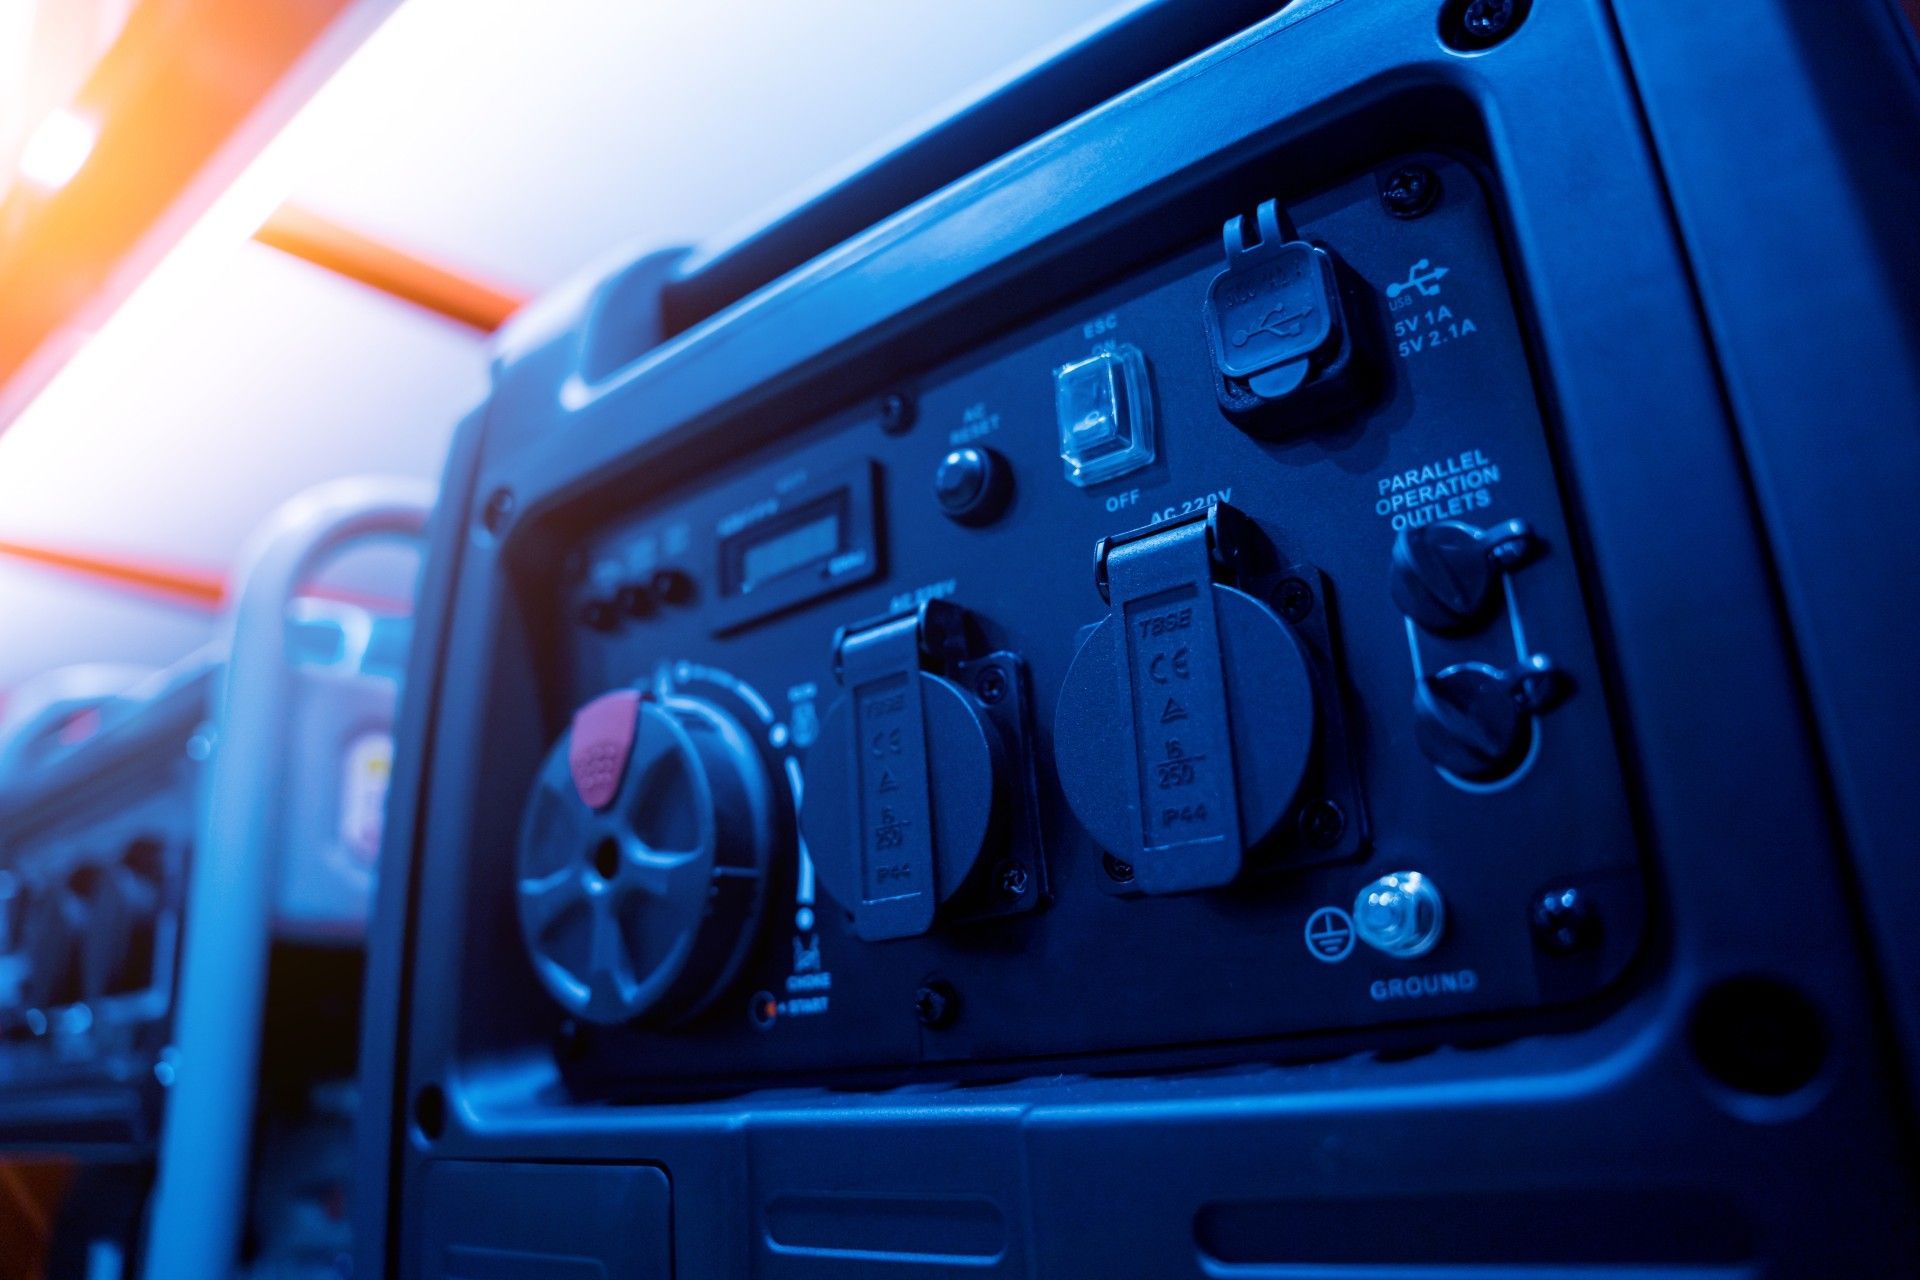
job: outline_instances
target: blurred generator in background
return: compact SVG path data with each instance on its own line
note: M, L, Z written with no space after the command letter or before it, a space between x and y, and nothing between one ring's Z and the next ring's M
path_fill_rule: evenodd
M424 582L371 950L357 1276L413 1280L541 1277L1820 1276L1920 1270L1914 1152L1920 961L1907 923L1917 550L1901 515L1920 476L1920 255L1920 97L1911 32L1881 0L1681 7L1655 0L1299 0L1183 47L1159 6L1140 11L746 238L642 258L535 306L499 341L492 394L457 435Z
M127 672L89 668L47 677L0 747L0 893L6 902L0 976L0 1152L70 1157L72 1182L52 1226L48 1274L228 1275L245 1250L249 1275L334 1275L350 1244L345 1221L362 949L392 758L392 723L411 627L405 600L353 602L305 593L315 574L352 544L379 537L417 544L431 496L424 485L355 479L325 486L288 503L251 544L214 647L127 687ZM175 1269L165 1257L225 1256L202 1272Z

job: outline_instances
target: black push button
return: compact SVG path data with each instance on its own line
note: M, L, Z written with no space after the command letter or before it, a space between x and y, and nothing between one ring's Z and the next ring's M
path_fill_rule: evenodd
M935 498L944 514L963 524L984 524L996 518L1003 509L1010 490L1010 469L1004 458L991 449L967 445L948 453L937 468L934 481Z

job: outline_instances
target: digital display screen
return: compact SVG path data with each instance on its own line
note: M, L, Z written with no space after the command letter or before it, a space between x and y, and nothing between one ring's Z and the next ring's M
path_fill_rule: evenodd
M718 635L874 578L882 569L882 549L877 507L880 473L878 463L864 459L819 475L792 475L771 494L759 483L736 485L720 505L727 513L716 523Z
M840 509L837 503L782 528L759 536L744 539L739 554L736 590L743 594L770 580L823 561L838 553L842 545L843 523Z

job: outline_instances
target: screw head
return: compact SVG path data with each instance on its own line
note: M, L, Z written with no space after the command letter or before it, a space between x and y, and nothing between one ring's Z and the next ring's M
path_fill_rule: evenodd
M1517 16L1517 6L1514 0L1469 0L1462 16L1463 27L1471 35L1484 40L1498 39L1514 21Z
M1283 617L1291 622L1300 622L1310 615L1314 606L1313 592L1306 582L1298 578L1287 578L1280 583L1277 592L1277 603Z
M1345 832L1346 818L1340 806L1330 799L1321 798L1309 803L1301 810L1298 821L1300 833L1309 844L1318 849L1328 849L1337 845Z
M1511 36L1527 17L1533 0L1449 0L1441 14L1441 34L1448 44L1459 51L1476 52L1490 48Z
M1544 893L1534 901L1530 916L1533 938L1540 949L1554 955L1568 955L1588 949L1597 944L1601 935L1601 918L1589 895L1574 887L1562 887Z
M1135 878L1135 869L1131 864L1109 853L1103 853L1102 858L1103 869L1110 879L1118 883L1129 883Z
M1385 210L1397 218L1410 219L1420 217L1432 207L1439 193L1439 178L1431 169L1423 165L1406 165L1398 168L1381 181L1380 195Z
M879 405L881 430L889 435L901 435L911 429L917 417L917 410L914 401L904 393L895 392L883 397Z
M996 705L1005 699L1009 691L1009 683L1004 670L997 666L989 666L982 669L975 681L975 690L981 701L990 705Z
M999 870L998 881L999 887L1004 896L1011 898L1019 898L1026 893L1030 878L1027 867L1017 862L1008 862L1003 864Z
M943 981L935 980L922 985L917 990L914 997L914 1010L917 1018L922 1025L929 1028L943 1027L951 1021L956 1011L957 995L951 986Z
M503 487L495 490L489 495L482 508L481 521L487 532L495 536L500 536L516 509L516 500L511 490Z

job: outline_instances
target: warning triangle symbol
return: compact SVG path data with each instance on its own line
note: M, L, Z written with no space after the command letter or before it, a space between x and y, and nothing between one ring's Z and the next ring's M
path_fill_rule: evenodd
M1160 723L1166 724L1184 720L1188 718L1188 714L1185 710L1173 697L1168 697L1160 719Z
M890 769L882 771L878 786L878 791L886 792L898 789L898 785Z

